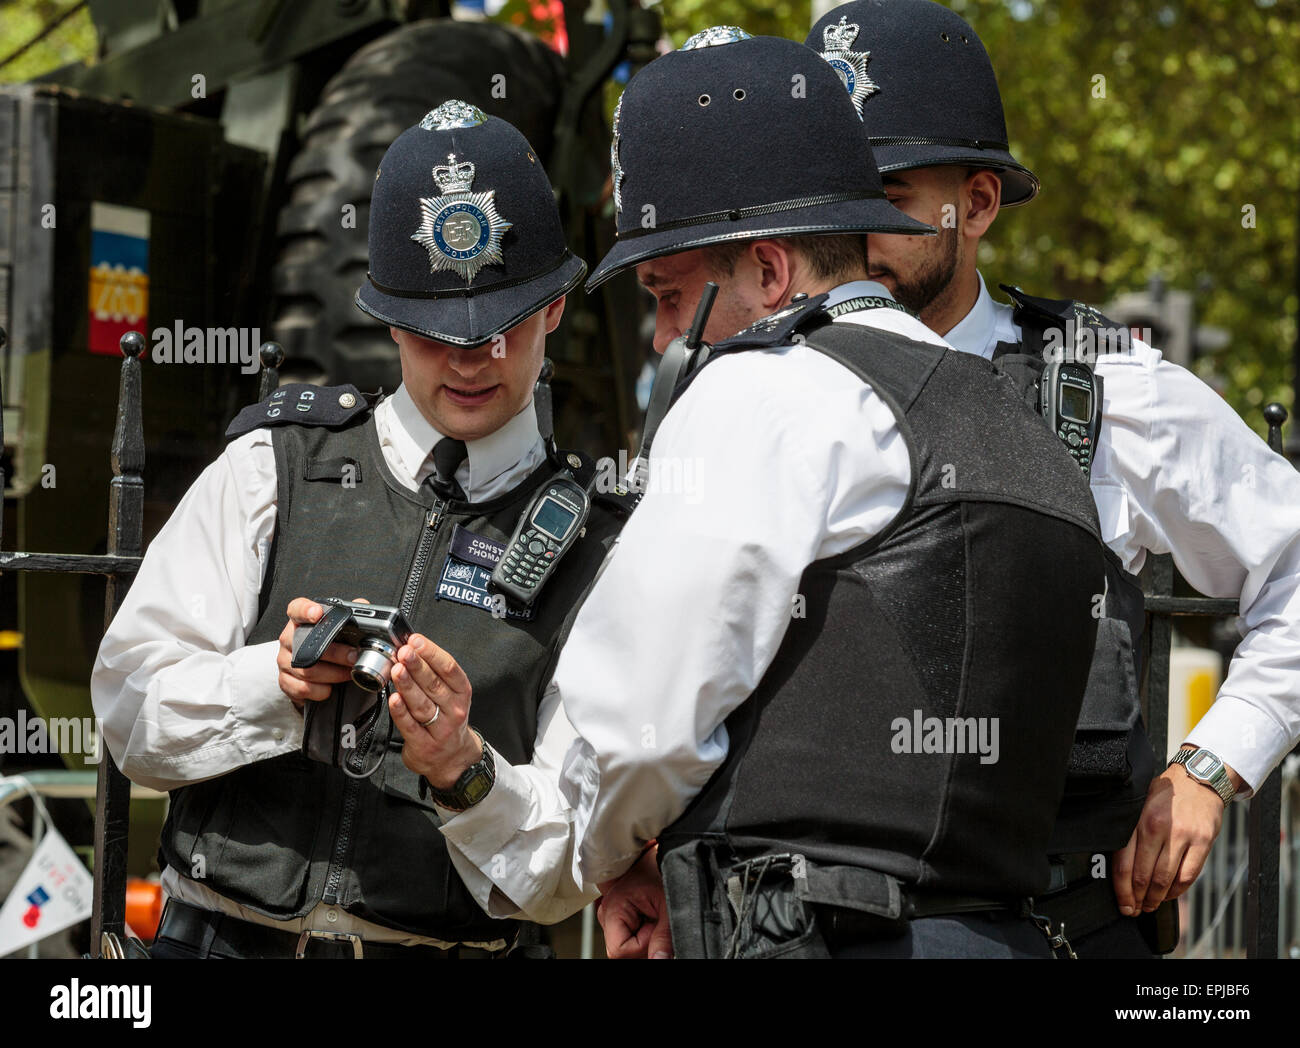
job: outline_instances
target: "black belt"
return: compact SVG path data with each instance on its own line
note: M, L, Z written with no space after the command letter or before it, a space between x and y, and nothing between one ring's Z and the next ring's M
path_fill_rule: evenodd
M217 912L205 910L174 899L169 899L155 938L165 938L207 952L228 953L247 958L316 958L320 957L419 960L492 957L488 951L472 947L454 946L444 949L430 945L407 946L367 941L354 934L316 931L292 932L257 924Z
M934 917L973 914L986 915L993 919L1019 919L1027 917L1024 901L911 890L905 890L902 916L894 920L851 908L820 904L814 905L819 929L829 948L875 939L894 938L902 935L910 921Z

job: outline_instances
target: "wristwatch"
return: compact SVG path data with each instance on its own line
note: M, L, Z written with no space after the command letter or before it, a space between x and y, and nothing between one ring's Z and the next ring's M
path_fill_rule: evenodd
M464 811L481 801L491 789L495 781L495 764L493 752L480 733L471 728L481 743L482 758L464 771L450 790L440 790L430 785L429 792L436 804L446 809L459 812Z
M1224 767L1223 761L1210 750L1203 748L1192 749L1183 747L1169 762L1169 766L1176 764L1182 764L1190 777L1214 790L1222 800L1226 808L1236 792Z

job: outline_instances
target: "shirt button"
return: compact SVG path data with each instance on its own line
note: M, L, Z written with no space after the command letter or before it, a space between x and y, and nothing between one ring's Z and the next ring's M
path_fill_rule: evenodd
M463 843L468 844L473 844L474 837L472 834L468 834L463 837Z
M283 729L277 727L272 730L272 735L274 739L279 740L283 738L284 734Z
M337 922L338 918L338 913L336 909L331 909L326 912L326 918L328 922L333 923Z

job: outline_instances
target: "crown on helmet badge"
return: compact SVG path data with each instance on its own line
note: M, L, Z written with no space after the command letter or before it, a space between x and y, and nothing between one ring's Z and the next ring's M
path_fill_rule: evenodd
M429 198L420 198L421 225L410 238L427 248L431 273L454 271L469 284L484 266L504 263L501 245L502 237L513 224L504 220L496 209L493 190L471 192L476 170L474 163L458 162L454 153L448 155L448 164L434 167L432 173L441 195Z
M822 56L833 68L844 84L861 118L865 101L881 89L867 76L867 66L871 52L855 52L852 47L860 31L860 26L855 23L847 23L847 16L842 16L838 24L828 25L824 31Z

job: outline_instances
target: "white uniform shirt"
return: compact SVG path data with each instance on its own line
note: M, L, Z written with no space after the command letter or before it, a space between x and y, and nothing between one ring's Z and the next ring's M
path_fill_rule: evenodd
M276 522L277 478L270 429L261 428L238 438L201 474L150 546L134 583L101 644L91 680L92 700L109 750L130 779L162 791L205 780L301 748L303 717L278 687L277 640L244 645L258 617L258 601ZM482 502L510 490L541 463L546 455L532 403L487 438L467 442L468 456L455 475L469 497ZM375 425L385 463L396 480L413 491L433 472L432 447L443 437L425 419L403 386L375 409ZM377 942L437 942L367 923L335 907L320 906L305 918L279 923L226 900L182 870L166 870L163 877L164 890L186 902L297 932L307 928L354 933ZM349 599L369 596L360 592L337 595Z
M1141 569L1147 553L1170 553L1181 574L1198 590L1208 596L1239 599L1238 629L1244 634L1215 703L1185 740L1213 750L1246 781L1252 793L1300 737L1300 475L1249 428L1213 389L1138 339L1129 353L1100 354L1095 370L1104 380L1103 421L1090 479L1105 542L1131 573ZM990 359L998 342L1019 342L1021 336L1010 305L993 302L982 279L976 305L945 337L954 348Z
M677 817L726 756L728 741L723 721L752 693L773 660L793 614L799 581L807 564L851 548L881 531L903 509L911 475L910 458L890 407L841 363L802 345L722 358L705 367L659 428L651 458L648 492L620 536L561 653L552 685L564 699L529 766L499 766L497 785L479 805L446 820L442 829L457 868L481 905L496 916L523 915L542 922L558 920L595 896L594 884L622 872L647 840ZM881 307L837 318L943 346L943 340L904 312ZM829 301L889 293L879 284L859 280L833 290Z

